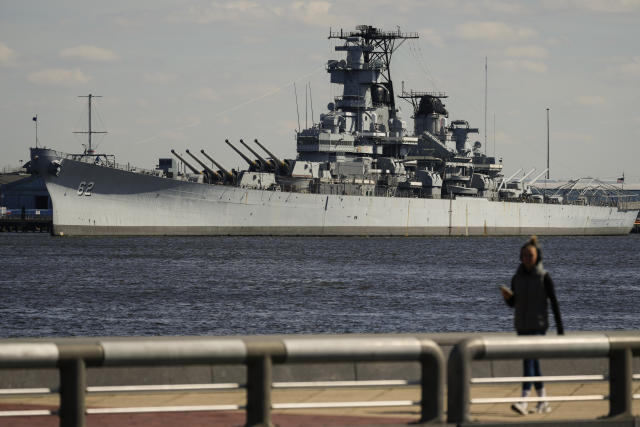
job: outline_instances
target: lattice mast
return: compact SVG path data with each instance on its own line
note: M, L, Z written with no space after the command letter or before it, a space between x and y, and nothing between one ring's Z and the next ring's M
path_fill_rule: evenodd
M330 31L329 39L341 39L346 41L352 38L360 38L362 45L368 48L364 52L364 60L365 64L380 61L383 65L383 71L381 74L388 84L390 95L392 115L395 115L395 99L390 69L391 58L394 52L408 39L415 39L419 38L418 32L401 32L400 28L393 32L383 31L370 25L358 25L355 31L343 31L342 29L338 32Z

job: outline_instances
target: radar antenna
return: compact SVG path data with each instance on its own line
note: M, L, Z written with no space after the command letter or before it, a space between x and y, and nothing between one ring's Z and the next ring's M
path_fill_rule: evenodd
M439 92L417 91L412 90L408 91L405 91L403 82L401 94L398 97L406 101L411 103L413 108L413 114L412 118L415 118L418 112L421 99L425 97L443 99L448 98L448 95L444 92Z
M419 38L418 32L401 32L400 27L395 31L383 31L370 25L358 25L355 31L343 31L342 28L339 32L330 30L329 39L341 39L347 41L353 38L360 38L362 46L369 47L364 52L364 62L367 63L377 62L383 64L384 71L382 74L383 78L388 82L389 86L392 111L395 111L395 100L390 71L390 65L392 54L408 39L415 39Z

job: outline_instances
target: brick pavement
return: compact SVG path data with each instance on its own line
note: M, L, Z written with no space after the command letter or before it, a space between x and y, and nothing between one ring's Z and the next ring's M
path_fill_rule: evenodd
M273 422L281 427L334 425L397 425L415 422L419 419L419 408L415 406L401 407L319 409L273 410ZM87 426L146 426L150 427L171 426L243 426L245 418L244 411L226 411L222 412L185 412L130 414L87 415ZM243 391L183 392L131 394L92 394L87 397L87 406L91 408L110 407L200 405L223 404L245 404L245 395ZM472 405L471 416L473 420L483 422L507 422L518 423L524 421L595 419L606 415L608 411L608 401L593 402L552 402L553 412L546 414L531 414L525 417L512 412L507 403ZM314 389L290 390L274 390L273 403L394 400L419 400L419 389L415 387L402 388ZM57 408L58 396L0 397L0 410ZM550 396L608 394L608 383L562 383L546 385ZM518 397L520 393L520 384L507 385L472 386L472 397ZM58 417L46 417L0 418L0 425L9 427L44 426L58 426ZM634 415L640 415L640 399L634 402ZM640 384L634 382L634 393L640 393Z

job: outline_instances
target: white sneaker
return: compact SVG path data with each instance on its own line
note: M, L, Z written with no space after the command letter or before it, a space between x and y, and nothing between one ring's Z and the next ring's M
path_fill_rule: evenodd
M548 402L544 401L543 402L539 402L536 407L536 413L547 413L551 412L551 407Z
M527 404L524 402L518 402L520 403L515 403L511 405L511 409L516 412L522 415L527 415Z

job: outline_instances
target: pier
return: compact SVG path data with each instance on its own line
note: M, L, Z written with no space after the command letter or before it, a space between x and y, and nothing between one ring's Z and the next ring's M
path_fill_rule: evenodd
M156 426L181 424L194 425L405 425L411 423L454 425L487 425L518 424L636 426L640 417L640 332L575 332L565 336L521 337L508 333L355 335L328 335L128 338L8 339L0 341L0 425L26 426L49 419L52 425L68 426L128 424ZM519 401L523 357L540 357L549 400L554 410L550 413L521 416L509 410L510 404ZM541 398L528 397L531 406Z
M0 210L0 232L44 232L51 233L53 225L53 215L51 209L7 209L3 207Z
M52 229L52 218L22 218L0 217L0 232L30 232L51 233Z

